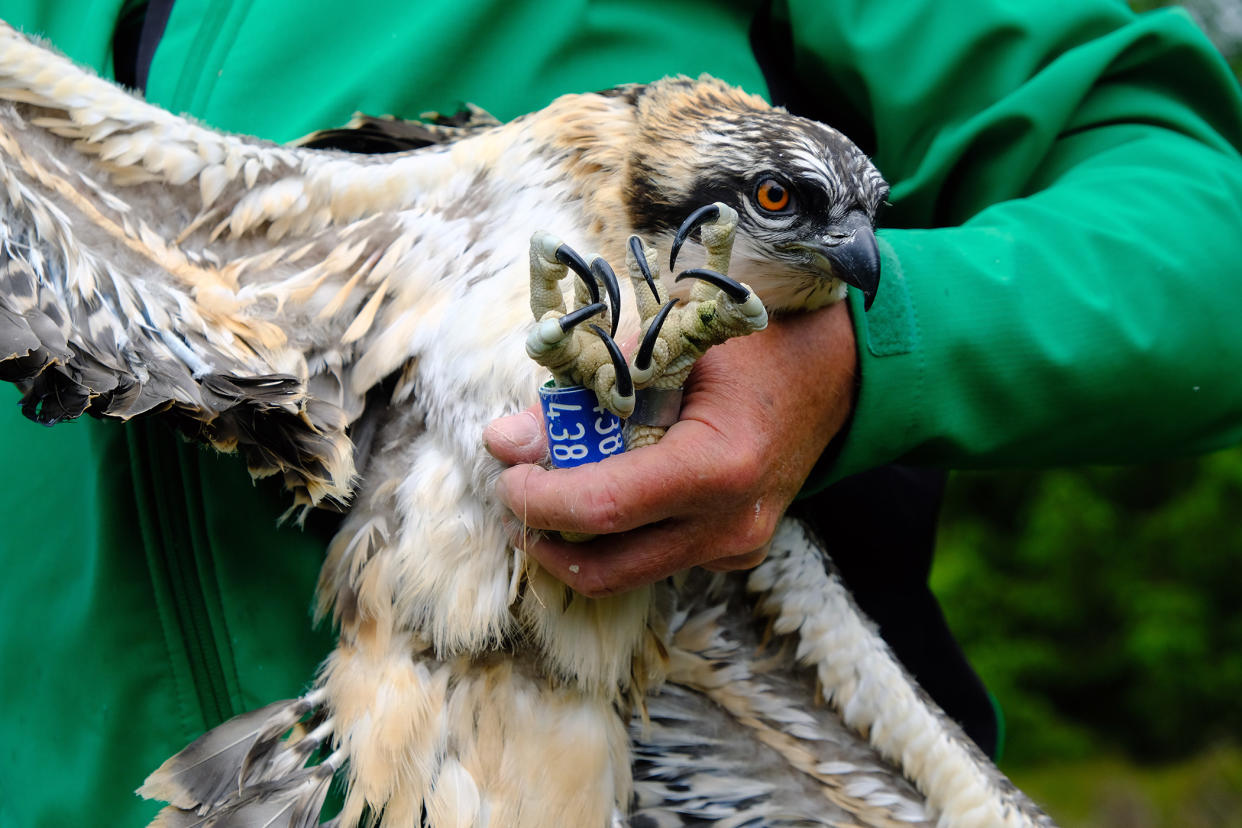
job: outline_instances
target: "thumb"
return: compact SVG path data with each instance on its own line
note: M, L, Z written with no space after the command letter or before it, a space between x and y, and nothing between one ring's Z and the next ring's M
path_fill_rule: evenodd
M493 420L483 431L483 445L492 456L506 464L537 463L547 455L547 444L538 404L516 414Z

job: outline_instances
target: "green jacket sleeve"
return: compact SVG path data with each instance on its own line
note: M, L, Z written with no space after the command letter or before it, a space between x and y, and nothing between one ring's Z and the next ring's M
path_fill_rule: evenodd
M883 283L871 312L854 305L862 381L855 415L830 477L838 477L893 460L958 467L1130 462L1220 448L1242 439L1242 340L1234 327L1242 312L1237 262L1242 260L1242 111L1237 84L1206 39L1179 10L1134 17L1123 4L1101 0L1071 4L976 3L890 2L827 5L793 0L788 9L798 74L828 79L847 96L837 106L874 125L875 161L892 183L891 211L882 220Z

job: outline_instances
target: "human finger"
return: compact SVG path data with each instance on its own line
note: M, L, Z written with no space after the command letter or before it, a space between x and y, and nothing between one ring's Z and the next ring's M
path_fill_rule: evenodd
M720 500L719 478L735 475L734 465L747 474L753 466L726 451L718 432L698 421L684 420L674 425L659 444L611 456L599 462L567 469L547 469L531 465L517 465L502 472L497 482L497 497L531 528L598 534L624 532L693 510L699 512L705 499Z
M688 528L679 521L666 521L619 535L600 537L587 543L565 542L558 534L533 533L514 542L553 575L581 594L592 597L621 593L656 581L698 565L717 571L750 568L763 561L768 546L738 554L727 554L739 548L735 533L699 527ZM715 559L722 549L726 552L725 558Z
M547 455L546 435L536 405L523 411L494 420L484 429L483 436L484 447L495 458L505 464L537 463Z

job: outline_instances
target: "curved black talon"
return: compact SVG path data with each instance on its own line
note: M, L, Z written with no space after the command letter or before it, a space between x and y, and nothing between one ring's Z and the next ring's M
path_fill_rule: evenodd
M665 304L653 319L644 335L634 358L634 366L637 370L644 371L650 366L652 354L661 328L668 314L678 301L675 297Z
M615 337L620 315L620 293L619 284L614 271L602 257L597 257L591 264L591 272L595 274L603 284L608 297L611 314L610 336ZM594 298L598 300L598 295Z
M596 302L566 314L558 320L561 330L566 333L585 320L607 309L603 302Z
M562 243L555 251L555 257L558 262L565 265L575 272L585 284L589 292L592 303L598 303L600 299L600 293L596 279L591 269L578 253L567 245Z
M632 234L628 241L629 249L634 257L639 269L652 292L656 302L660 301L660 296L643 249L642 243L638 236Z
M719 207L714 203L699 208L690 214L683 222L676 232L670 251L670 271L675 270L675 261L682 246L691 232L703 224L718 219L720 215Z
M750 291L740 283L725 275L709 269L701 268L695 268L683 272L676 277L674 281L680 281L685 278L694 278L709 282L723 291L733 301L739 304L746 301L750 295Z
M610 357L616 373L616 388L623 397L633 396L634 391L633 382L621 351L612 338L600 327L594 324L589 327L601 338L609 352Z

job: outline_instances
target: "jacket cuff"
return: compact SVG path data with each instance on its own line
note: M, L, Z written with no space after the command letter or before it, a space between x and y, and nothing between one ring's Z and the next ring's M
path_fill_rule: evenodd
M848 424L834 440L817 465L799 496L807 496L842 478L895 460L910 446L925 385L925 362L917 314L899 255L882 230L876 238L881 259L881 285L871 309L864 311L862 294L850 290L848 300L854 327L858 354L859 382L855 407Z

